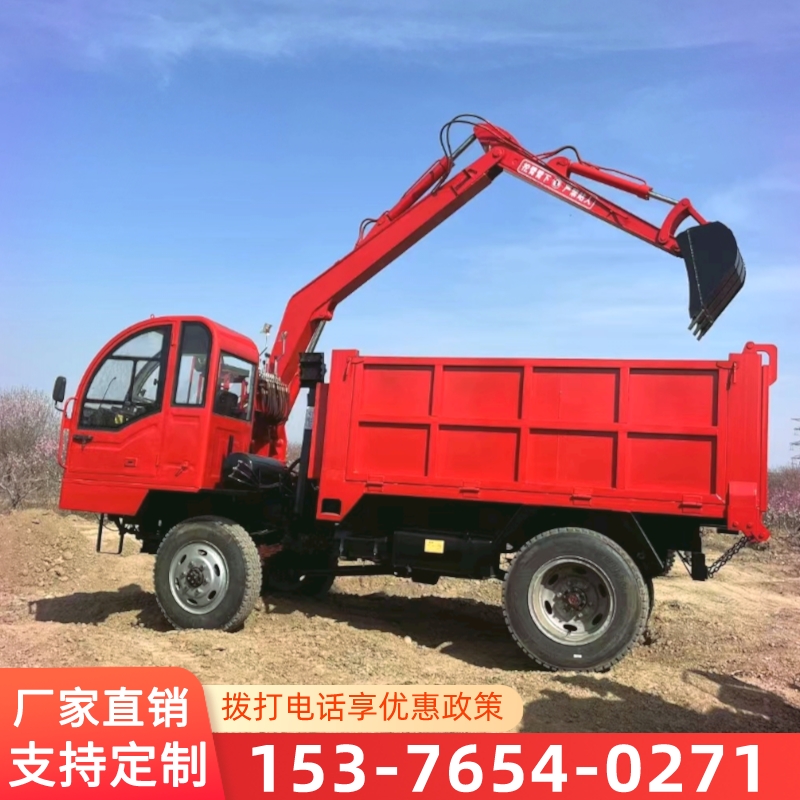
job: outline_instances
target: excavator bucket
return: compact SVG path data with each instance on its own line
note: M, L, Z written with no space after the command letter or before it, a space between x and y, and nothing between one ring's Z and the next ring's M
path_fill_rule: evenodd
M689 312L691 320L689 328L699 340L705 335L743 286L745 281L745 266L733 233L721 222L711 222L686 229L675 237L686 265L690 293Z

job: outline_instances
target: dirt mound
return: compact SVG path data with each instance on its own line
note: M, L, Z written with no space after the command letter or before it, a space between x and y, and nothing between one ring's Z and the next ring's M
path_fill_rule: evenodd
M152 595L152 556L142 555L136 542L127 540L122 556L116 556L116 538L111 530L101 555L94 552L96 522L39 510L0 516L0 666L111 665L181 665L193 671L204 683L502 683L517 688L527 705L521 729L547 731L797 731L800 725L800 556L794 535L777 534L767 548L744 550L709 583L693 583L680 563L656 584L656 602L645 643L606 675L554 675L536 670L512 640L503 623L498 583L443 579L434 587L381 577L338 579L326 600L267 597L239 633L169 630ZM710 559L731 544L730 537L708 536Z
M73 580L77 579L86 568L86 538L79 529L79 525L87 523L74 516L64 516L51 511L28 510L10 515L0 516L0 580L6 589L59 588Z

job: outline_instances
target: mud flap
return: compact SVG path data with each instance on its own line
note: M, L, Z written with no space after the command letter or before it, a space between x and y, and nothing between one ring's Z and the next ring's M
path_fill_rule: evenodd
M688 228L675 236L686 265L690 293L689 312L691 320L689 328L699 341L704 336L742 288L745 281L745 266L734 235L725 225L719 222L712 222Z

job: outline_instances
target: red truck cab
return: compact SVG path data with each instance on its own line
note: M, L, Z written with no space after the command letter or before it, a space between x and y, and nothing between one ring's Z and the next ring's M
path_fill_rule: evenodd
M206 318L194 317L153 317L128 328L109 342L92 361L75 395L65 405L59 459L65 469L60 502L65 509L134 517L151 489L194 493L218 486L222 461L232 452L250 450L259 352L252 340Z

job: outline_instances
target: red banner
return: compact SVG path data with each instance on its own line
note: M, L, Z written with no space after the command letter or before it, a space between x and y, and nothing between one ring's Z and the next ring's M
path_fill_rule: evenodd
M194 675L181 668L100 668L22 669L1 670L0 708L2 759L0 769L0 796L7 798L84 797L89 796L131 798L144 795L220 800L225 798L202 686Z
M795 796L800 785L800 734L795 735L529 734L405 734L303 735L215 734L226 794L228 798L279 797L310 795L321 800L351 793L358 797L410 798L416 796L436 798L495 797L499 794L517 797L610 798L624 794L630 797L666 793L731 800L756 796L779 799Z
M211 800L307 795L327 799L346 794L369 798L489 796L603 798L667 793L731 800L750 797L785 798L796 796L800 778L800 734L596 734L450 733L434 730L426 733L286 732L213 733L204 689L193 674L177 668L0 669L0 746L0 796L5 798L80 797L193 797Z

